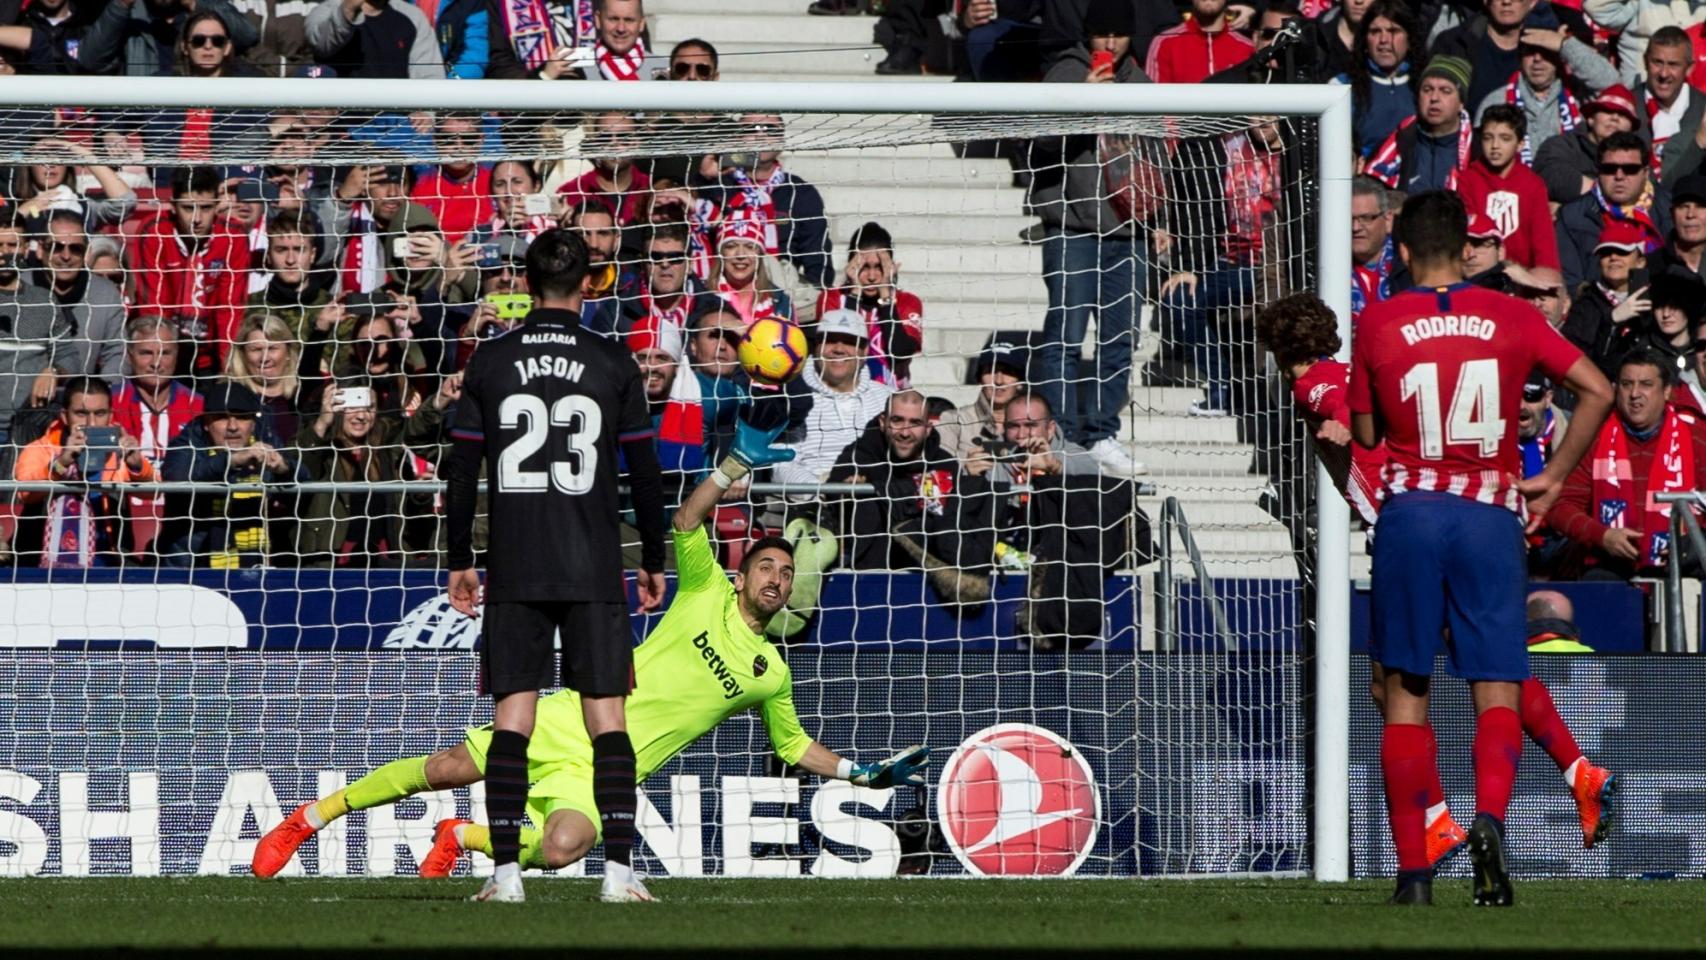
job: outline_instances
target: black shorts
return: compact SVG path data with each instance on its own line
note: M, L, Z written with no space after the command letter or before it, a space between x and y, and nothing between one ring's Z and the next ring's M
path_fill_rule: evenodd
M498 697L516 692L541 690L555 685L553 638L559 632L562 638L561 685L589 696L625 696L633 691L633 639L626 604L579 602L487 602L482 613L481 671L483 691Z

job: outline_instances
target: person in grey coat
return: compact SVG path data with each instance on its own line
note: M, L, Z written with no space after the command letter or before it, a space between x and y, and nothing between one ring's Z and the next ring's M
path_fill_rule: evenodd
M1477 106L1475 118L1477 125L1488 107L1513 102L1521 106L1527 121L1527 135L1524 156L1529 159L1551 139L1564 133L1562 101L1571 100L1579 103L1615 85L1618 79L1617 69L1591 47L1570 35L1567 27L1525 29L1519 51L1520 69L1512 81L1493 90Z
M1606 89L1582 107L1583 121L1572 130L1540 145L1531 166L1547 186L1548 199L1557 204L1569 203L1591 190L1598 174L1597 161L1599 144L1612 134L1639 130L1640 124L1634 96L1626 87L1615 85Z
M125 353L125 310L122 292L111 282L86 270L85 257L88 242L79 213L61 210L50 215L45 236L40 240L45 268L34 272L34 285L49 292L60 315L69 322L73 351L66 364L66 374L96 376L115 384L122 378Z
M68 319L56 310L48 292L26 281L19 267L25 238L14 213L0 214L0 444L9 441L13 415L23 407L44 404L53 397L59 378L69 371L75 352Z
M173 65L182 22L188 15L206 9L218 14L231 39L236 54L254 45L260 38L255 26L225 0L111 0L98 18L89 26L78 49L77 62L84 70L99 74L120 74L130 76L157 76Z

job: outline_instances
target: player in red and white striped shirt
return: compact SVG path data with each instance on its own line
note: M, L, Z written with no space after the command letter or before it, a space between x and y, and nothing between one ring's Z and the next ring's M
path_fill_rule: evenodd
M1453 672L1469 681L1477 715L1474 757L1478 814L1468 833L1477 904L1506 906L1514 901L1504 855L1504 819L1521 750L1521 684L1527 679L1525 546L1520 516L1525 498L1535 526L1560 493L1563 479L1587 451L1610 407L1611 389L1595 365L1560 336L1536 309L1512 297L1469 286L1462 277L1468 217L1461 199L1450 192L1427 192L1408 199L1396 230L1399 251L1418 285L1362 312L1353 349L1349 402L1354 440L1368 450L1386 441L1386 495L1374 549L1371 654L1386 672L1382 765L1399 869L1396 903L1431 903L1431 876L1425 844L1428 782L1437 776L1437 746L1428 723L1428 687L1442 640ZM1542 473L1523 481L1515 411L1527 376L1535 369L1561 380L1580 398L1575 416Z

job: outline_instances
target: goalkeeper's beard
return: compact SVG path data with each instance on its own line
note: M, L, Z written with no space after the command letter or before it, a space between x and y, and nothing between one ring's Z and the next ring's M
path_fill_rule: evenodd
M757 618L766 619L774 615L785 607L788 599L788 592L778 590L774 597L765 596L761 590L753 590L744 597L748 608Z

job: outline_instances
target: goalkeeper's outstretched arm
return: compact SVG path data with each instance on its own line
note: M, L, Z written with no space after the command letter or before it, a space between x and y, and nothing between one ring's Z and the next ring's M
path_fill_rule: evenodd
M768 429L753 426L746 418L747 414L744 410L736 423L736 437L730 453L705 480L700 483L674 513L673 524L676 530L687 532L702 526L720 501L723 495L733 484L746 477L755 469L790 460L796 455L793 450L774 446L787 424L779 423Z
M881 761L861 764L840 756L814 740L796 765L801 768L826 778L847 780L861 786L885 788L908 784L917 786L924 784L924 767L928 764L929 748L918 745L911 746Z

